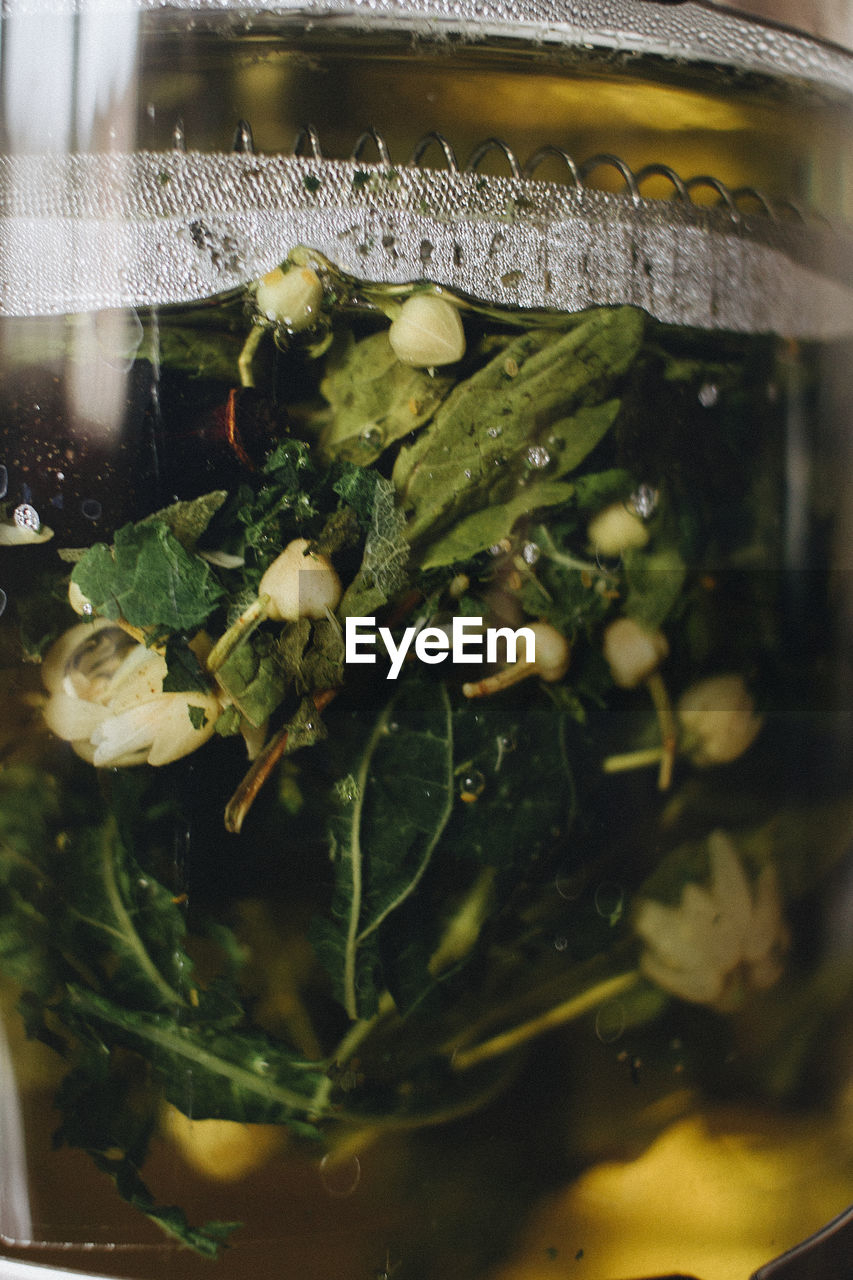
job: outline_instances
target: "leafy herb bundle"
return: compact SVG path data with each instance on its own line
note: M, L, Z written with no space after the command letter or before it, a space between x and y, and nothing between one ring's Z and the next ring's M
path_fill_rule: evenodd
M768 439L756 431L754 395L770 349L726 350L713 365L634 308L600 309L577 317L470 315L471 343L460 365L433 373L399 363L386 336L346 306L356 286L326 268L328 340L310 347L293 338L278 360L291 370L287 430L259 466L244 466L238 485L173 501L81 554L70 577L86 612L115 622L165 659L164 695L215 689L220 707L213 738L187 763L104 773L46 751L47 768L21 763L0 774L0 963L20 986L28 1029L67 1057L59 1140L85 1148L125 1197L191 1248L214 1255L234 1224L190 1225L179 1209L159 1206L140 1173L164 1100L194 1118L283 1125L308 1142L343 1122L432 1120L474 1108L503 1081L503 1054L557 1020L568 1021L618 991L628 1021L652 1020L666 998L636 976L636 943L622 901L595 913L558 898L570 921L566 964L554 972L552 884L589 884L626 859L620 805L634 805L636 842L659 843L662 802L648 774L612 781L600 769L607 753L656 753L653 703L618 687L602 655L602 631L618 615L669 634L675 685L732 656L743 667L742 638L723 637L718 618L732 609L777 647L760 558L717 603L709 573L766 534L752 485ZM569 676L551 685L533 680L480 701L462 695L469 670L405 667L397 683L386 681L384 667L347 671L341 629L347 617L375 615L398 635L404 626L447 625L456 613L514 625L545 619L573 646ZM233 920L254 887L308 903L315 968L295 991L305 1019L271 1027L246 981L246 942ZM256 625L212 673L209 647L256 597L266 569L295 537L334 563L345 588L335 613ZM609 506L631 510L644 535L622 554L602 553L589 541L590 520ZM710 378L733 389L708 447L699 391ZM193 368L191 331L166 325L163 355L179 349L181 369ZM203 367L227 386L234 336ZM178 828L194 833L180 869L163 853ZM214 942L219 963L204 973L191 960L199 936ZM641 853L625 881L637 892L656 865L655 856ZM696 876L695 857L672 854L676 886ZM718 516L735 499L747 514L740 529ZM343 1087L340 1076L358 1051L359 1078Z

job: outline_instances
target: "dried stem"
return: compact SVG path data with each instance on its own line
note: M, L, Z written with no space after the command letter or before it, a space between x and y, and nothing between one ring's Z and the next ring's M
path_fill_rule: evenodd
M640 975L636 969L604 980L540 1015L509 1030L467 1049L457 1049L451 1053L451 1065L456 1072L465 1071L510 1052L548 1031L575 1020L594 1009L605 1001L623 994L636 984Z
M287 753L289 732L286 724L272 736L258 755L234 792L225 809L225 827L229 832L238 833L255 799L278 761ZM336 697L337 689L320 690L314 695L313 702L319 714Z
M678 733L675 715L669 695L660 672L655 672L647 678L646 683L652 698L660 729L662 742L662 754L658 782L659 790L667 790L671 784L675 760Z
M208 656L205 664L209 673L215 674L238 645L255 629L264 621L269 603L269 596L264 594L256 598L215 643Z

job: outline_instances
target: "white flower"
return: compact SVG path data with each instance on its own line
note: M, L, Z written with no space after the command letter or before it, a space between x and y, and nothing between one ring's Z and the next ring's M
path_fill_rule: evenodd
M57 735L70 743L77 754L99 767L147 763L158 767L193 751L211 737L221 707L213 692L162 692L167 669L165 659L157 651L135 642L114 622L101 618L72 627L50 648L42 668L42 679L50 696L44 710L47 726Z
M694 883L685 885L679 906L671 907L649 898L640 902L634 928L646 944L640 963L641 971L658 985L680 998L726 1011L735 1007L744 989L767 989L775 983L782 971L781 959L790 938L782 914L775 869L767 864L752 887L747 879L740 857L728 834L717 830L708 837L711 882L705 889Z

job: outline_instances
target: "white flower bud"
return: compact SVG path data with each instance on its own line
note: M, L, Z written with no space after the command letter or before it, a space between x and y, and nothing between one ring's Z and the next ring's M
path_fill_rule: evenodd
M260 279L256 292L256 301L258 309L265 318L292 331L299 331L313 326L316 322L323 297L323 286L316 272L309 267L291 267L285 271L278 267Z
M756 713L754 701L741 676L737 674L725 674L703 680L690 687L682 696L677 705L677 715L683 735L683 751L695 764L702 766L729 763L744 753L756 738L763 724L763 718Z
M666 638L660 631L651 632L631 617L622 617L611 623L604 632L603 650L615 684L623 688L635 688L655 672L670 650Z
M588 524L588 538L596 551L605 556L616 556L631 549L641 548L646 545L649 539L648 530L641 519L620 502L616 502L603 509Z
M453 363L461 359L465 351L465 334L457 308L445 299L432 295L416 294L406 300L390 327L388 336L394 354L404 364L415 367L429 368Z
M339 577L328 557L306 553L309 543L304 537L293 540L267 569L259 584L259 596L269 596L266 615L275 621L293 621L300 618L318 619L326 616L327 610L335 610L340 600L343 588Z

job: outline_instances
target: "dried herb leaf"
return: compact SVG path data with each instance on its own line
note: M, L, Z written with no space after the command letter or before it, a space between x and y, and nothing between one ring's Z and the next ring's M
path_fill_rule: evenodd
M329 420L320 438L321 448L328 457L368 465L389 445L426 423L453 385L454 377L442 374L431 377L426 371L401 364L392 350L386 330L348 344L343 353L339 352L321 385L321 390L329 405Z
M159 520L150 520L136 525L129 524L118 530L112 548L103 543L95 544L74 567L72 579L99 615L115 619L121 617L133 625L147 629L192 632L204 623L222 599L223 590L205 561L185 549L166 524Z
M413 545L430 541L450 523L495 501L505 501L514 496L519 482L544 469L552 480L568 474L585 458L611 427L619 406L612 395L639 352L644 326L642 314L631 308L599 311L564 335L547 330L531 330L513 341L483 368L455 388L418 439L400 452L392 477L409 520L407 534Z
M540 509L564 503L573 495L573 484L552 480L543 480L522 489L512 498L503 503L488 507L462 519L449 530L429 545L421 560L421 567L426 570L465 561L498 542L509 534L519 519Z

